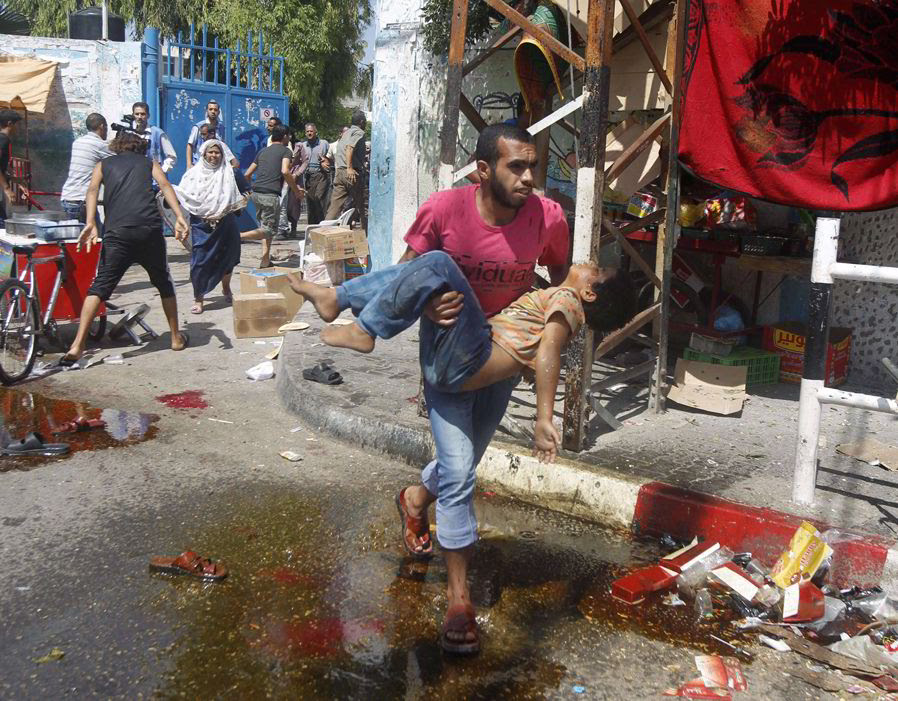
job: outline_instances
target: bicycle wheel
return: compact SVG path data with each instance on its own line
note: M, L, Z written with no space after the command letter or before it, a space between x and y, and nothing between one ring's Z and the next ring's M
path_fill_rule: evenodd
M34 300L30 298L26 286L16 279L8 279L0 287L0 382L9 385L28 377L34 363L36 352L36 333L38 321L37 312Z
M89 328L89 338L95 341L100 341L106 332L107 324L107 314L103 314L96 317Z

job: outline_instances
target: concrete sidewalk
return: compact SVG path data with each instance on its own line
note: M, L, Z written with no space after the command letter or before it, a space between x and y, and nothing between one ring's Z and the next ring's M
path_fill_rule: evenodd
M813 508L799 508L790 501L798 390L796 385L773 385L752 393L740 417L721 417L675 408L659 416L645 409L644 382L618 386L604 398L625 427L612 433L595 417L589 425L589 449L578 455L566 454L555 465L541 465L531 457L528 443L500 431L477 471L482 485L525 501L612 526L683 536L702 535L726 540L733 549L752 550L774 560L801 519L872 536L857 542L842 554L844 581L878 581L898 532L898 475L836 454L835 446L867 434L887 443L898 444L898 420L887 416L834 407L825 409L817 501ZM309 330L287 334L279 362L277 385L284 404L312 426L342 440L423 466L433 455L428 421L417 415L418 368L416 327L389 341L379 341L373 354L363 355L322 345L318 337L323 324L307 306L296 317L311 324ZM523 426L531 426L536 405L533 391L522 383L513 395L508 414ZM345 379L342 385L326 386L302 379L302 369L328 359ZM596 381L608 369L596 365ZM559 391L557 408L560 421L563 396Z

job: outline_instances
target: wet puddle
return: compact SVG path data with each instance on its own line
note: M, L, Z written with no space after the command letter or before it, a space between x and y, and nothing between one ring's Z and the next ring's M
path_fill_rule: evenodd
M187 536L191 547L228 565L231 574L223 584L213 585L155 576L148 614L157 622L168 621L176 640L158 660L169 671L155 691L159 695L319 698L540 698L557 694L576 674L552 650L576 648L583 636L600 640L626 633L724 655L729 651L709 638L710 632L735 641L732 629L721 622L699 627L693 622L691 606L674 609L652 599L635 608L613 601L609 593L611 581L635 566L656 561L661 552L657 545L535 510L527 512L496 497L477 499L483 531L471 567L472 592L482 631L483 653L465 660L444 655L438 646L438 630L445 607L446 569L440 556L425 564L404 558L398 546L396 518L388 495L351 505L336 496L261 487L221 496L216 517L199 523Z
M58 457L20 457L0 456L0 472L15 470L28 470L51 461L63 460L73 453L129 446L154 438L157 431L155 424L159 417L155 415L93 407L85 403L53 398L37 393L14 389L2 388L0 392L0 441L18 440L31 432L40 432L46 442L65 443L70 446L70 454ZM90 419L101 419L106 422L106 426L72 433L55 434L67 423L79 417Z

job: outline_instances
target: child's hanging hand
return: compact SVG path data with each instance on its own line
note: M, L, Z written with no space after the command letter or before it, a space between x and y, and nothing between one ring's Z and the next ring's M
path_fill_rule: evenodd
M561 442L561 437L550 418L546 420L537 420L534 427L534 446L533 455L538 458L539 462L552 463L555 461Z

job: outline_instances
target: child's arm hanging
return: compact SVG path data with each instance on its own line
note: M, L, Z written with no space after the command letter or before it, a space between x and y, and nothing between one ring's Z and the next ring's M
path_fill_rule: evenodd
M542 462L553 462L560 448L561 438L553 423L555 398L560 372L562 351L571 336L571 329L562 313L556 312L550 317L542 334L535 361L536 371L537 416L534 429L534 455Z

